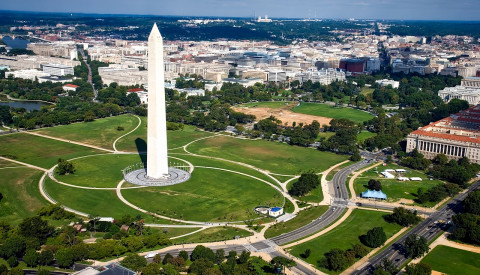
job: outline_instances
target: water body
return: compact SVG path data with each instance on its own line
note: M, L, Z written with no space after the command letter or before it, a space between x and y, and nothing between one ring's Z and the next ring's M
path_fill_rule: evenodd
M19 38L13 39L9 36L5 36L2 40L4 41L7 46L12 48L15 49L26 49L28 44L31 42L28 40L26 40L22 38Z
M30 101L12 101L8 102L0 102L0 105L5 105L16 108L25 108L27 111L40 110L41 106L45 105L49 105L48 104L40 102Z

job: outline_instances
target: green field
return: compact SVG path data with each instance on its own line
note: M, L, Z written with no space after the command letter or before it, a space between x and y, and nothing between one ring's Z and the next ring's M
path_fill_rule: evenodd
M131 215L133 217L140 215L145 219L147 223L155 222L160 223L172 223L168 221L155 219L151 216L147 215L124 204L116 195L115 190L92 190L75 188L62 185L57 183L46 177L45 182L45 188L47 193L60 204L91 215L105 217L113 217L118 219L127 214Z
M383 217L387 213L367 210L360 210L356 209L352 213L346 220L334 229L315 239L293 247L290 253L298 257L307 249L311 249L311 253L310 257L304 260L316 266L317 266L317 261L324 257L324 254L334 248L338 248L344 250L351 248L355 244L360 243L359 237L374 227L383 227L388 239L401 229L400 225L387 223ZM330 274L337 274L337 273L321 268L319 269Z
M287 106L293 102L289 101L267 101L265 102L252 102L246 103L236 106L237 107L245 107L252 108L256 107L263 108L281 108Z
M434 186L443 183L438 180L429 180L428 176L420 172L393 164L389 164L386 166L380 166L371 169L361 174L354 182L354 188L357 195L367 190L366 185L370 179L375 179L380 180L382 187L382 191L387 195L388 201L396 201L403 199L412 200L412 204L416 196L419 187L427 190ZM409 171L402 176L409 177L418 177L422 178L422 181L399 181L396 179L386 179L379 174L386 169L404 169ZM436 204L429 202L425 204L430 207ZM378 174L374 172L378 170Z
M194 171L190 180L181 184L163 187L152 187L137 189L126 189L122 190L123 196L130 202L144 209L174 218L198 221L242 221L249 218L253 218L259 216L253 213L253 208L260 205L283 206L283 197L279 192L268 185L248 177L224 171L201 168L196 168Z
M371 137L373 137L377 135L378 134L367 131L364 130L360 132L357 136L357 141L359 142L363 142L367 139Z
M107 149L113 149L113 142L119 137L134 129L138 123L138 119L132 115L120 115L120 116L98 119L91 122L83 122L66 125L40 129L35 131L36 132L41 134L70 140L84 143L101 147ZM121 131L117 130L118 125L125 129Z
M427 263L431 266L433 270L451 275L475 275L480 274L480 254L459 249L445 246L439 245L430 252L425 257L421 262Z
M187 147L190 152L203 155L213 156L246 163L271 172L281 174L298 174L313 169L318 172L326 170L331 166L342 161L346 160L348 156L334 154L329 152L324 152L312 149L261 140L245 140L223 136L219 136L196 142Z
M195 234L172 240L173 244L192 243L199 243L221 241L228 240L232 240L236 236L245 237L253 235L248 231L242 229L231 227L214 227L212 228L208 228Z
M141 117L142 124L135 131L119 140L116 145L117 150L133 152L142 151L146 151L147 133L147 117ZM185 125L183 130L173 131L167 131L167 135L168 145L169 148L176 148L185 145L190 142L197 139L213 135L213 134L209 132L201 131L194 126L189 125Z
M87 155L102 153L102 151L64 142L17 132L16 134L12 134L0 136L0 155L8 158L12 158L19 161L45 168L50 168L56 164L59 158L69 159Z
M295 218L286 222L277 223L266 230L265 235L266 238L271 238L292 231L305 225L311 222L316 219L322 215L328 210L328 206L319 206L315 207L312 207L308 209L299 212Z
M363 123L365 121L372 119L374 116L366 112L359 110L350 108L340 107L336 107L330 106L326 104L314 103L304 103L302 102L300 106L292 108L292 111L299 113L312 115L338 119L342 118L346 118L351 120L359 124Z
M5 169L0 169L0 180L1 178L0 188L3 198L0 202L0 219L8 220L12 224L17 224L24 218L34 215L42 207L46 206L49 203L43 198L38 190L38 183L43 173L37 170L25 167L17 167L19 168Z
M294 196L293 197L298 200L300 201L307 202L318 203L322 201L323 199L323 194L322 190L321 185L319 185L306 195L300 197ZM287 190L290 190L294 182L299 181L297 180L292 180L294 181L290 181L287 185ZM319 175L319 180L321 180L321 176L323 175Z

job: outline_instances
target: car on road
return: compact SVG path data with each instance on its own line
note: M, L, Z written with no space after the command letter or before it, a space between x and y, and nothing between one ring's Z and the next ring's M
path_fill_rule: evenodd
M143 257L147 258L151 258L156 257L154 256L158 254L158 252L151 252L147 254Z

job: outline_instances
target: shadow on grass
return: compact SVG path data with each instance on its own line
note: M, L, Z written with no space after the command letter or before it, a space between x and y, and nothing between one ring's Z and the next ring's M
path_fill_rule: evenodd
M147 149L147 145L144 139L138 138L134 140L137 148L137 151L143 164L144 168L146 168L147 164L147 157L146 153Z

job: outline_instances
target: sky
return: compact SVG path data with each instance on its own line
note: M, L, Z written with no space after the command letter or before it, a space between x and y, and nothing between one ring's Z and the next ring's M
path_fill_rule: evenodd
M74 0L1 0L0 10L51 12L83 13L118 14L167 15L176 16L203 16L226 17L244 17L263 16L267 15L271 18L324 18L345 19L349 18L362 19L389 19L412 20L465 20L480 21L480 0L366 0Z

